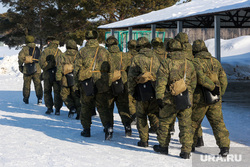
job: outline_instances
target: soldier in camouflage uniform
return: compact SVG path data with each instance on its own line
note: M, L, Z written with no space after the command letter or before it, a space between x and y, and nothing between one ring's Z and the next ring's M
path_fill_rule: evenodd
M47 108L46 114L50 114L53 113L53 104L55 107L55 115L60 115L60 110L63 104L62 97L61 99L60 92L61 90L60 83L56 81L55 77L56 67L59 62L61 54L62 54L61 50L58 47L59 43L60 42L56 40L52 40L44 50L39 60L40 65L43 70L44 84L44 95L45 105ZM52 92L52 88L53 86L54 96L54 101L53 103Z
M198 84L194 94L194 105L192 117L192 124L194 136L194 143L196 143L198 136L198 128L206 114L206 116L213 130L214 135L216 140L216 144L219 146L220 150L219 154L225 157L229 152L230 141L229 138L229 133L225 126L223 119L221 100L223 94L225 93L227 85L227 77L225 72L220 63L216 58L212 57L208 51L204 41L200 40L196 40L193 44L193 50L195 58L194 63L197 73L197 78ZM210 105L205 103L204 98L202 91L202 87L204 87L211 91L213 95L219 95L220 97L219 102ZM216 74L215 77L211 77L213 73ZM193 145L194 150L195 145Z
M159 128L157 132L157 138L160 145L154 145L153 149L157 152L164 154L168 154L168 148L170 141L170 126L174 121L177 116L180 130L179 138L180 136L180 142L182 145L181 150L180 157L185 159L190 158L190 154L193 142L192 137L191 128L192 120L191 122L192 109L191 107L186 109L180 110L176 110L175 96L171 90L172 85L176 83L176 81L184 80L185 86L188 91L191 104L192 104L193 97L192 97L197 81L195 69L193 63L193 58L189 56L185 51L184 53L182 46L180 42L172 38L168 43L168 48L170 49L169 58L162 62L161 66L157 74L156 91L156 95L157 101L161 109L159 115Z
M131 124L135 125L137 120L136 119L136 101L134 97L129 94L128 93L129 103L129 109L132 121ZM130 40L128 43L128 47L129 51L128 52L128 57L130 54L130 62L127 72L128 72L130 66L132 61L133 57L139 53L136 50L136 40Z
M60 92L63 101L67 107L70 111L69 112L68 117L71 117L75 114L73 113L77 113L77 115L76 119L79 119L80 117L80 113L81 107L80 102L80 98L75 91L76 89L76 85L73 86L68 84L68 79L70 83L70 74L72 74L73 70L74 62L78 53L78 50L76 42L73 40L68 40L66 43L66 52L62 54L60 61L57 66L56 77L56 81L61 83L61 94Z
M25 104L28 104L29 102L30 90L31 80L33 80L35 88L36 95L38 99L38 102L36 103L41 104L42 102L42 98L43 94L41 82L40 78L41 72L41 68L38 62L38 60L40 56L40 50L37 48L35 42L34 44L34 40L35 40L33 36L28 35L25 40L26 44L19 53L18 57L19 71L24 74L23 75L24 84L23 85L23 100ZM28 61L28 57L31 57L31 61L30 62ZM33 67L34 70L29 70Z
M175 39L179 41L182 45L183 47L183 51L187 53L189 57L193 57L192 45L189 42L188 35L185 33L182 32L178 33L175 37ZM204 146L204 143L202 135L202 131L201 124L198 130L198 138L196 143L196 147Z
M153 48L153 50L156 56L159 60L160 62L164 61L167 57L167 53L164 49L164 47L162 39L158 37L155 38L151 40L151 44ZM154 115L149 114L148 116L151 128L150 126L149 131L151 133L156 133L158 127L154 127L153 123L152 125L153 120L155 120ZM172 127L174 127L173 125Z
M115 82L117 81L114 81L121 78L123 83L124 89L122 93L116 94L115 92L111 93L111 96L109 104L110 104L110 109L113 114L114 105L114 101L115 102L118 109L118 112L120 116L125 129L125 135L127 136L131 136L132 132L131 125L131 119L129 109L128 91L127 84L127 71L126 71L129 65L130 65L131 59L129 56L129 54L121 52L118 46L118 40L113 36L111 36L106 39L106 46L111 55L111 62L113 65L113 69L117 71L121 71L119 73L120 77L119 75L113 77L117 78L112 81Z
M156 80L156 73L160 65L160 63L158 59L154 53L151 49L151 46L149 40L145 37L141 37L137 39L137 48L139 49L139 53L133 58L132 63L129 70L128 77L128 91L131 96L135 96L136 92L136 87L139 83L138 81L143 78L144 74L150 74L150 79L147 80L151 82L151 83ZM159 121L158 122L159 107L157 103L155 98L150 99L152 100L144 101L137 101L136 106L137 127L139 134L140 140L137 144L137 145L142 147L146 147L148 146L149 134L149 129L147 119L148 114L154 114L155 116L155 120L153 120L154 127L158 127Z
M109 100L111 89L111 79L113 71L111 64L111 57L108 51L103 47L99 46L99 43L97 39L98 35L97 31L87 31L84 37L88 40L85 46L79 52L75 61L74 74L76 78L76 82L81 85L82 81L86 81L88 79L92 78L95 86L96 90L93 95L87 96L82 86L80 86L81 98L81 111L80 118L83 129L81 135L85 137L91 137L90 132L92 111L96 104L96 106L98 111L101 119L102 124L105 128L105 139L109 141L112 137L113 131L113 111L111 114L109 107Z

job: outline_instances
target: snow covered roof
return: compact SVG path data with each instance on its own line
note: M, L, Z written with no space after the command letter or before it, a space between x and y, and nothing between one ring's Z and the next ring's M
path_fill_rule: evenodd
M156 24L156 28L176 28L177 26L176 21L183 21L183 28L210 28L214 27L214 15L219 15L221 19L221 28L250 28L250 0L192 0L191 2L182 4L176 5L156 11L152 11L152 12L123 20L108 24L99 26L98 28L103 29L118 29L131 27L136 28L150 28L152 24Z

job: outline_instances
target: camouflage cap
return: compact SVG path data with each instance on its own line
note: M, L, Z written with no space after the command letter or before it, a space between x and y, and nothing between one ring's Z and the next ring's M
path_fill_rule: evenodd
M25 37L25 43L33 43L35 40L34 36L28 35Z
M69 40L67 40L66 43L66 49L77 49L77 45L75 41L71 39Z
M182 43L188 43L189 42L188 37L189 36L185 33L182 32L178 33L175 37L175 39Z
M136 49L136 40L130 40L128 43L128 49L131 50L132 49Z
M195 40L193 43L192 48L193 52L197 52L195 53L203 51L207 51L207 48L204 41L202 40Z
M167 50L170 51L181 51L183 49L181 44L178 40L172 39L170 39L167 44Z
M157 46L163 47L163 42L161 38L157 37L153 39L152 38L151 43L153 47L159 47Z
M113 36L110 36L106 39L105 43L107 47L114 45L118 45L119 44L117 39Z
M94 30L88 30L87 32L86 30L85 37L87 40L92 39L97 39L98 37L98 32Z
M151 48L151 45L149 41L146 37L139 37L137 40L137 48L141 48L139 49L144 48Z

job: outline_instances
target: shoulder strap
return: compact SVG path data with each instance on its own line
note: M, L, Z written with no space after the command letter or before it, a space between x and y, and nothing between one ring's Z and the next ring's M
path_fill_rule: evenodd
M92 71L94 71L95 66L93 66L94 63L96 59L97 54L99 49L99 45L96 50L94 58L91 64L90 69L93 67Z
M184 76L184 82L186 79L186 73L187 65L187 61L185 57L185 63Z
M150 74L151 72L152 64L153 58L152 56L151 58L150 69Z

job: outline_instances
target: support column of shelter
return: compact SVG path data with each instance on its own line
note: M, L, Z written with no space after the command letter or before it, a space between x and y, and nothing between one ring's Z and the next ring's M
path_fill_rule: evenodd
M132 40L132 27L129 27L128 30L128 41Z
M114 29L111 29L111 35L114 36Z
M154 39L156 36L156 25L155 24L151 24L151 39Z
M221 62L221 56L220 41L220 16L215 15L214 17L214 21L215 37L215 57L219 60L217 61Z
M177 34L183 31L183 22L181 21L177 21Z

